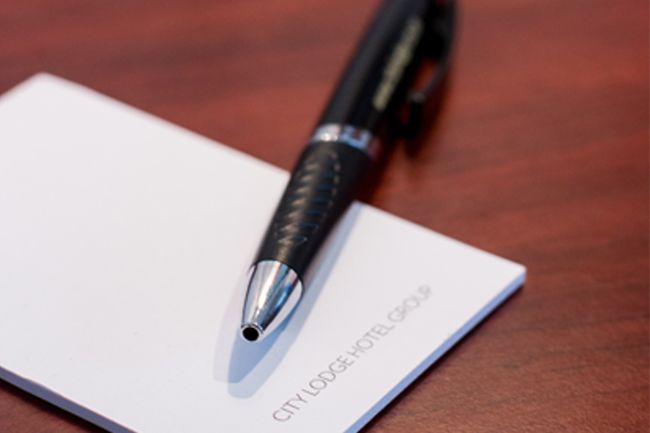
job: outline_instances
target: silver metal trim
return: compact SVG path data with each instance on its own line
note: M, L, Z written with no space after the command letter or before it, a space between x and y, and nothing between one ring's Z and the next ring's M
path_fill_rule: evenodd
M376 159L379 152L379 142L370 131L347 124L338 124L332 123L318 126L311 137L310 144L322 142L337 142L342 143L366 153L371 158Z
M246 296L242 314L241 331L242 338L249 342L260 341L278 327L290 314L299 302L303 292L303 285L297 273L290 267L278 261L272 260L266 260L254 264L250 269ZM252 328L259 333L259 337L253 341L243 336L246 328Z

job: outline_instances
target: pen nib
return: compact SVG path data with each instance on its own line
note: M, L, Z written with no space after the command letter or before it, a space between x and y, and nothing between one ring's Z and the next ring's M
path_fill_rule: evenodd
M272 260L258 262L252 266L249 272L248 284L241 324L241 335L246 341L253 342L260 341L275 329L289 316L302 296L303 286L296 272L285 264Z

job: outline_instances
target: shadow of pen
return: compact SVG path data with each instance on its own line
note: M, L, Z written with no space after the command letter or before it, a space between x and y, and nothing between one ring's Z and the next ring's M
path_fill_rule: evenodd
M215 349L213 375L215 380L228 383L228 390L231 396L243 399L251 397L259 390L272 374L293 345L328 279L353 228L357 221L361 207L360 203L354 203L340 220L311 266L312 274L306 277L306 291L294 313L270 335L258 343L252 344L243 340L238 333L245 292L244 285L247 279L245 274L240 279L240 285L233 292L220 330Z

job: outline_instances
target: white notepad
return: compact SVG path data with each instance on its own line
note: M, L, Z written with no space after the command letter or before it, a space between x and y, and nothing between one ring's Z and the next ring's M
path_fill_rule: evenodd
M366 205L356 203L345 216L321 256L302 303L286 326L258 346L239 341L237 335L246 272L288 176L284 171L75 84L41 73L0 97L0 377L111 431L166 432L355 432L483 318L522 285L525 267L466 245Z

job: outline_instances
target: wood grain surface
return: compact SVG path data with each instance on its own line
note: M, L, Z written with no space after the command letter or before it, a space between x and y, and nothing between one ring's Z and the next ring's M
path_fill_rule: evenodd
M530 275L526 287L424 374L366 428L365 432L648 432L648 274L648 118L648 2L644 0L468 0L460 4L460 35L448 98L433 132L416 154L397 147L369 203L425 226L527 265ZM47 71L83 84L287 169L293 164L355 42L378 2L369 0L171 0L160 1L0 0L0 93L39 71ZM0 381L0 432L92 432L101 430Z

